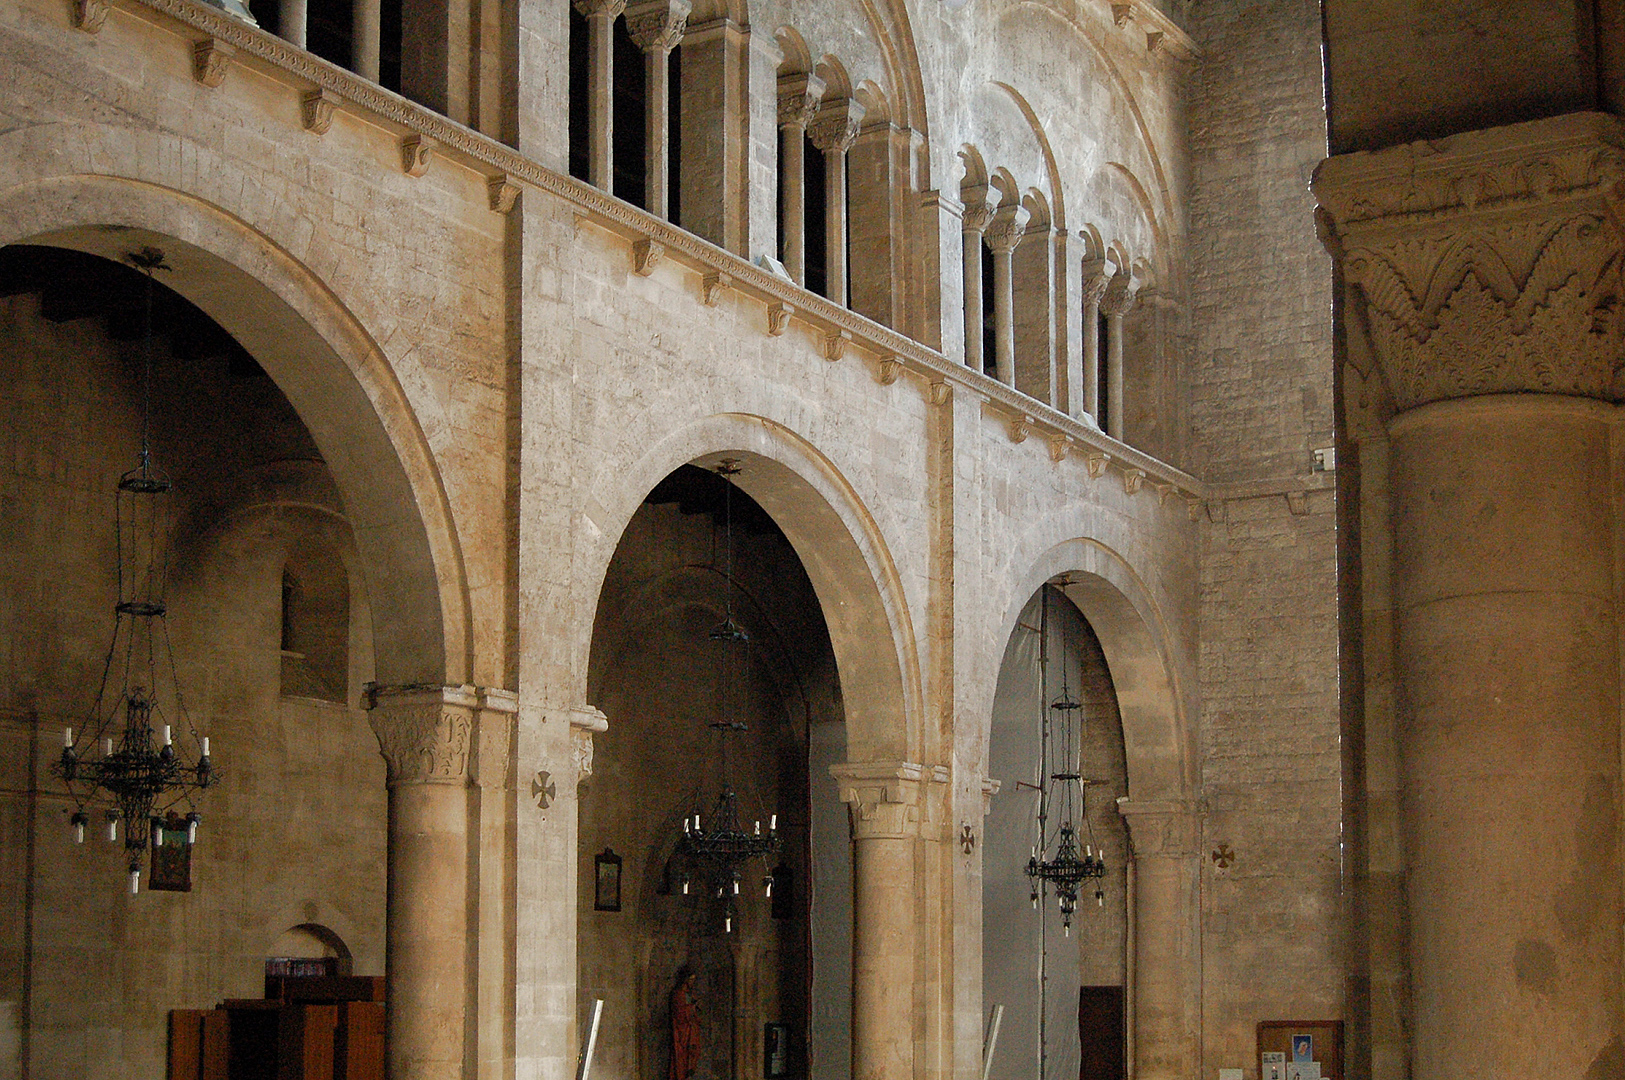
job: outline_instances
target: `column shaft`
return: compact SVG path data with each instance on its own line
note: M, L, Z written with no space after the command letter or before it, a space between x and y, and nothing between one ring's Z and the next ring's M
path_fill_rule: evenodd
M826 239L826 297L835 303L845 307L848 303L848 247L847 150L838 146L824 151L826 204L825 211Z
M576 0L576 7L589 21L589 53L588 74L589 86L588 119L589 182L603 190L611 191L613 182L613 93L614 23L625 8L625 0Z
M1123 396L1124 374L1124 344L1123 340L1124 312L1110 310L1107 314L1107 353L1106 370L1107 406L1108 414L1105 430L1116 439L1124 440L1124 407Z
M995 377L1004 384L1014 387L1014 340L1013 246L994 249L994 295Z
M279 0L279 34L291 44L302 49L307 47L308 0Z
M1099 319L1101 298L1109 281L1098 266L1094 268L1085 267L1082 319L1080 410L1099 426L1103 422L1100 416L1100 348Z
M780 258L791 278L800 286L806 283L805 248L805 142L808 126L824 90L823 82L811 74L793 74L780 77L778 87L778 118L781 137L781 153L779 165L780 203L782 214L782 233L780 237Z
M992 218L992 208L985 203L973 206L967 205L964 211L962 235L963 241L963 256L965 365L981 373L984 367L983 344L983 290L982 257L984 231Z
M380 77L381 22L381 0L353 0L352 15L352 69L363 78L377 82Z
M646 0L626 8L628 29L633 40L645 55L645 208L652 214L663 219L669 218L669 139L671 126L669 84L669 59L671 51L681 40L691 8L687 0Z
M853 1076L892 1080L909 1080L913 1073L913 979L899 976L914 970L914 840L910 837L859 837L854 838L852 1045Z

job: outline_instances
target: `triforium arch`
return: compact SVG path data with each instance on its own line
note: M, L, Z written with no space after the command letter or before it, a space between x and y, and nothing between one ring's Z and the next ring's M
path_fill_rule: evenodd
M1130 1074L1144 1077L1185 1076L1195 1071L1199 1036L1199 841L1189 676L1165 612L1132 564L1113 548L1093 538L1077 537L1054 545L1034 559L1007 594L999 641L1007 641L1025 604L1045 582L1060 581L1065 594L1095 631L1109 668L1121 716L1129 795L1118 804L1129 828L1132 858L1129 899L1133 932L1128 993Z
M470 743L486 715L493 731L512 711L511 694L469 686L479 676L464 568L453 520L431 451L393 368L355 319L288 252L215 206L156 184L100 175L70 175L22 184L0 194L0 244L24 243L69 248L116 261L144 245L162 248L170 268L161 281L218 323L270 375L307 428L342 494L372 609L376 688L366 696L386 766L389 790L387 938L388 1052L391 1073L400 1080L458 1074L469 1034L468 1001L443 989L465 986L469 973L468 894L470 887Z
M681 464L709 467L725 458L738 458L741 471L732 479L774 519L800 558L823 608L840 677L851 760L919 761L922 750L922 683L914 633L902 584L877 521L835 465L797 434L765 417L722 413L674 432L647 451L633 467L602 478L615 487L594 492L608 523L587 549L576 609L585 622L576 638L578 671L586 671L595 603L619 538L647 493Z
M321 284L286 252L225 212L181 192L118 177L78 175L22 184L0 194L0 244L29 243L70 248L119 261L129 250L150 244L164 249L171 269L161 280L216 321L257 360L287 397L313 436L340 488L366 576L373 609L378 681L382 684L463 683L472 681L472 634L462 556L437 468L397 377L374 342Z

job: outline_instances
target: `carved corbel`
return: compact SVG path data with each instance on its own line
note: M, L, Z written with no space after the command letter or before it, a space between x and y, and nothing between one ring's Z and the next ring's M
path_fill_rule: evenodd
M778 301L767 306L768 330L769 335L776 337L781 336L786 332L794 309L788 305Z
M1138 493L1146 479L1146 474L1142 469L1133 468L1124 470L1123 477L1124 492L1129 495L1134 495Z
M1147 51L1153 55L1161 53L1164 48L1164 44L1165 34L1160 31L1148 31L1146 35L1147 43Z
M1086 470L1091 479L1098 479L1103 476L1110 461L1109 455L1101 452L1092 452L1085 455Z
M1071 435L1057 434L1049 439L1051 462L1059 463L1066 460L1075 441Z
M1190 498L1186 500L1188 519L1193 522L1197 522L1201 519L1205 504L1204 500L1197 498Z
M402 167L406 174L415 178L423 176L428 170L433 153L437 145L434 139L417 133L404 136L400 144Z
M1125 3L1111 3L1112 17L1115 25L1120 28L1126 26L1133 14L1133 5Z
M74 0L72 11L72 20L75 28L87 33L94 34L99 33L105 23L111 6L108 0Z
M878 382L884 385L891 385L896 382L903 367L902 362L894 356L886 356L879 359L876 378Z
M731 275L718 271L714 271L703 275L701 285L702 302L708 307L714 307L719 306L724 290L732 284Z
M1027 438L1034 422L1032 417L1024 415L1012 419L1009 425L1009 437L1012 442L1018 444L1024 442Z
M488 179L487 184L488 204L491 211L506 215L512 210L520 193L520 186L512 180L508 174L504 173Z
M571 753L576 775L575 783L579 784L591 775L593 766L594 742L593 735L608 730L608 720L604 713L592 706L584 706L571 711L570 722Z
M686 0L648 0L626 6L625 16L628 33L634 42L643 52L648 53L658 50L668 54L681 42L691 10L691 4Z
M207 38L193 45L193 74L196 81L210 88L216 88L222 84L229 70L229 65L236 52L236 48L228 43L214 38Z
M632 244L633 270L636 275L646 277L651 275L665 256L666 249L662 244L649 238L644 238Z
M318 135L325 135L331 128L336 107L341 100L338 94L326 88L317 88L301 96L301 121L304 129Z
M834 329L825 333L822 338L822 354L827 361L834 362L842 359L851 337L847 331L840 329Z
M1285 496L1289 511L1294 516L1306 516L1308 512L1308 492L1303 490L1287 491Z
M944 379L930 383L930 393L931 401L936 405L946 405L953 397L953 385Z

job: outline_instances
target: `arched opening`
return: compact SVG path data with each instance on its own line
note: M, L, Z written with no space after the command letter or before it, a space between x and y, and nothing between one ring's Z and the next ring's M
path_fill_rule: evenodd
M28 900L35 930L27 953L32 1061L68 1071L91 1066L102 1032L118 1039L123 1066L157 1076L164 1066L166 1013L263 993L265 941L254 931L294 902L346 911L356 954L381 971L385 914L386 799L376 741L360 708L322 702L317 710L283 699L283 643L303 644L320 662L340 703L353 677L374 678L370 608L343 566L354 537L336 481L309 427L244 342L156 274L148 337L146 279L118 261L64 247L16 244L0 249L0 368L11 391L0 410L0 425L30 451L0 463L0 494L12 523L0 540L0 603L16 614L12 631L52 646L9 653L0 723L13 730L26 715L47 730L80 725L107 651L114 538L108 508L115 480L138 456L150 362L150 447L157 465L174 482L173 507L156 536L169 564L166 625L180 688L171 719L192 734L209 737L224 780L200 799L197 843L184 846L185 874L155 893L157 852L143 868L149 892L125 895L123 851L90 841L74 845L63 791L52 780L31 795L32 837L6 832L6 845L39 853L3 886ZM103 232L136 248L163 238ZM175 276L197 249L175 244ZM262 286L243 302L275 309ZM284 637L284 613L303 624Z
M1109 667L1095 631L1056 583L1046 583L1023 607L1002 658L989 735L988 774L1001 783L985 823L983 863L983 1009L1004 1008L990 1078L1029 1076L1036 1061L1044 1060L1043 1076L1121 1076L1125 1062L1129 907L1127 883L1128 836L1116 803L1128 790L1122 723ZM1076 827L1078 855L1103 860L1104 875L1078 884L1076 913L1066 927L1055 887L1029 875L1030 858L1054 859L1062 821ZM1065 700L1078 704L1078 710L1053 707Z
M1029 216L1023 237L1012 255L1013 325L1016 389L1046 404L1055 404L1055 259L1049 203L1040 190L1030 187L1020 201Z
M592 641L587 694L609 719L608 730L595 738L594 771L580 792L578 932L579 993L583 1011L604 1000L594 1067L641 1080L673 1077L676 1054L701 1076L840 1076L846 1050L819 1019L850 1000L850 881L845 812L827 775L846 755L845 710L830 637L814 587L788 538L762 506L718 473L685 464L654 486L624 529L604 577ZM742 831L752 836L777 833L777 850L739 863L737 896L685 857L691 814L714 832L716 799L731 789ZM745 634L736 641L715 632L730 621Z
M319 923L304 923L290 927L281 934L273 945L265 963L266 978L310 977L317 976L337 977L350 976L353 964L351 950L341 937L331 929Z

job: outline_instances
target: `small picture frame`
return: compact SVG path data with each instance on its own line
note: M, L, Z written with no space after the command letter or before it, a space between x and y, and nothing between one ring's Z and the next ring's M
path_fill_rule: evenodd
M789 1074L791 1029L789 1024L771 1022L764 1024L764 1080L774 1080L785 1077Z
M153 829L148 890L190 892L192 888L190 874L192 845L188 841L189 830L186 821L172 810L161 824Z
M1257 1027L1257 1049L1261 1080L1346 1080L1343 1053L1344 1026L1342 1020L1261 1021Z
M595 898L594 907L595 911L618 912L622 911L621 898L621 879L623 858L607 847L595 857Z

